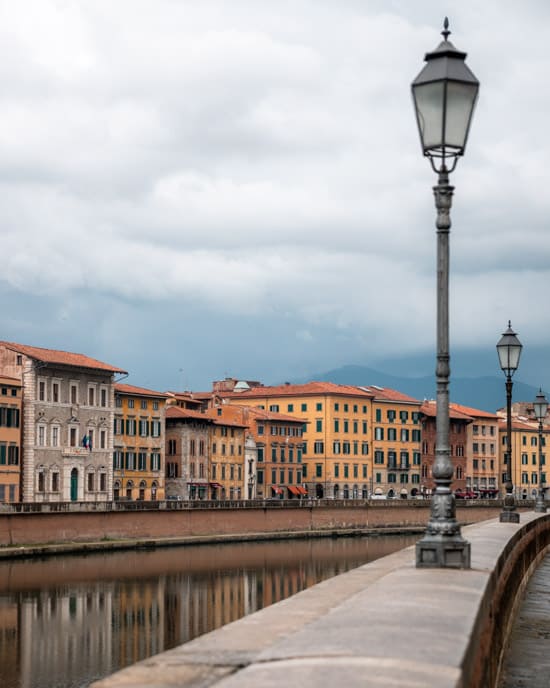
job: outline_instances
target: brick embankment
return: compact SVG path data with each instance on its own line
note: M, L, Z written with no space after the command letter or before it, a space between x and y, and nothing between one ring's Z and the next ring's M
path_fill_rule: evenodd
M94 684L92 688L117 688L146 686L150 688L212 686L216 688L268 688L280 685L304 688L322 688L341 684L349 688L429 686L433 688L494 688L498 683L503 651L520 596L533 570L550 548L550 515L523 514L520 524L499 523L497 519L464 528L462 533L471 543L472 569L415 569L413 548L405 549L323 582L289 598L174 649L127 668Z
M298 537L317 536L331 532L360 533L371 533L378 530L404 532L412 528L423 528L429 517L429 502L396 501L389 503L314 504L295 507L258 505L244 508L191 508L179 504L174 508L160 508L139 510L46 512L0 513L0 553L12 548L21 555L21 548L34 548L45 545L58 546L59 550L49 549L53 552L96 549L109 549L166 544L177 544L284 537L291 535ZM494 501L477 501L457 505L457 519L464 525L492 518L501 510L501 504Z

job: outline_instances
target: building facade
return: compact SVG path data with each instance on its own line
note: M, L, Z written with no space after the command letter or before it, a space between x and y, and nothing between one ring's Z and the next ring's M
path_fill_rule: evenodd
M23 393L22 456L22 497L24 502L69 501L108 501L112 499L113 477L112 463L114 407L114 378L116 374L127 375L126 371L84 355L0 341L0 373L21 380Z
M113 497L116 501L122 498L126 500L162 500L165 496L164 482L165 478L165 414L166 394L126 384L115 384L115 407L113 463Z
M210 446L213 421L203 413L179 406L173 405L166 409L166 495L168 499L191 500L202 500L216 498L221 485L210 479Z
M498 496L500 487L499 444L499 435L498 416L485 411L457 404L452 404L454 409L471 417L473 422L467 426L466 465L466 482L465 486L466 492L476 492L480 497L493 498Z
M230 403L223 403L207 412L209 416L215 419L229 419L246 428L245 446L256 447L256 456L245 456L245 498L275 498L286 499L301 498L307 495L307 489L303 481L303 429L305 424L302 419L263 409Z
M21 461L21 413L22 391L21 382L15 378L0 376L0 503L12 503L20 501Z
M539 441L538 422L529 420L524 416L512 417L512 480L514 488L514 493L517 499L536 498L539 485ZM499 443L500 449L499 458L502 486L503 491L506 480L507 470L506 458L507 454L507 429L506 420L503 418L498 420L499 430ZM550 432L550 427L546 423L543 427L542 442L542 456L541 469L542 487L546 492L547 478L546 446Z
M395 390L378 386L370 386L365 389L372 393L373 420L372 437L373 468L369 493L377 496L398 497L402 498L417 497L421 494L421 444L420 401Z
M302 441L302 483L310 497L347 498L361 499L368 496L370 477L372 473L372 456L370 450L373 394L364 388L325 382L312 382L302 385L287 384L273 387L258 385L239 392L235 391L229 393L217 392L235 404L240 404L290 416L300 419L304 422Z
M467 457L466 453L467 445L467 426L474 421L471 417L455 409L453 404L449 404L449 434L450 456L454 468L451 490L465 491L466 481ZM420 494L423 496L430 495L435 487L435 482L432 475L432 470L435 459L437 438L436 431L436 401L424 401L420 408L420 417L422 432L421 479L421 489Z

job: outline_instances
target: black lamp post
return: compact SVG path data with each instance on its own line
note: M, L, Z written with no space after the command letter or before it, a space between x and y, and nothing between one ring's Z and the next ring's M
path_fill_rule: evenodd
M480 84L465 63L466 53L458 51L448 39L449 33L449 20L445 17L443 35L444 39L435 50L425 56L426 65L412 84L412 92L423 153L428 158L438 177L438 184L434 188L437 221L437 367L436 454L432 472L436 486L432 497L431 514L425 535L416 545L416 567L470 568L470 544L462 538L456 515L455 498L450 488L453 476L453 464L450 457L449 436L449 398L448 387L450 374L449 357L449 255L450 211L454 187L449 184L449 173L455 169L459 157L464 154L473 112Z
M522 349L522 345L511 327L511 323L509 320L507 329L496 346L499 358L500 366L506 377L506 396L507 404L506 409L507 437L506 450L504 461L506 468L506 480L505 485L506 491L503 510L500 515L500 522L519 523L520 518L516 510L514 495L512 453L512 423L511 414L512 392L512 377L518 367Z
M538 421L538 445L539 449L538 456L538 491L537 498L534 510L539 513L545 513L547 510L544 498L544 492L542 482L542 456L543 424L548 408L548 402L540 388L539 393L536 397L533 405L534 407L534 414Z

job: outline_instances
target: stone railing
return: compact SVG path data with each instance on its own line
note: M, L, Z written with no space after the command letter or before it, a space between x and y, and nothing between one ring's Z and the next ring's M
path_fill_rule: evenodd
M179 687L254 688L281 685L304 688L393 686L397 687L424 686L432 688L493 688L497 683L503 652L515 610L530 574L550 547L550 515L522 514L520 524L502 524L496 519L462 529L472 546L472 568L468 570L415 569L413 548L409 548L323 582L296 595L167 652L148 659L94 684L93 688L116 688L126 686Z

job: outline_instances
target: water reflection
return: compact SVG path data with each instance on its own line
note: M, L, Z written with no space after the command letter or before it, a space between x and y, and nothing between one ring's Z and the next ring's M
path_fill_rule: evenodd
M83 686L120 668L177 645L300 591L322 580L414 543L418 537L389 537L306 540L175 548L62 557L0 563L0 685L4 688L69 688Z

